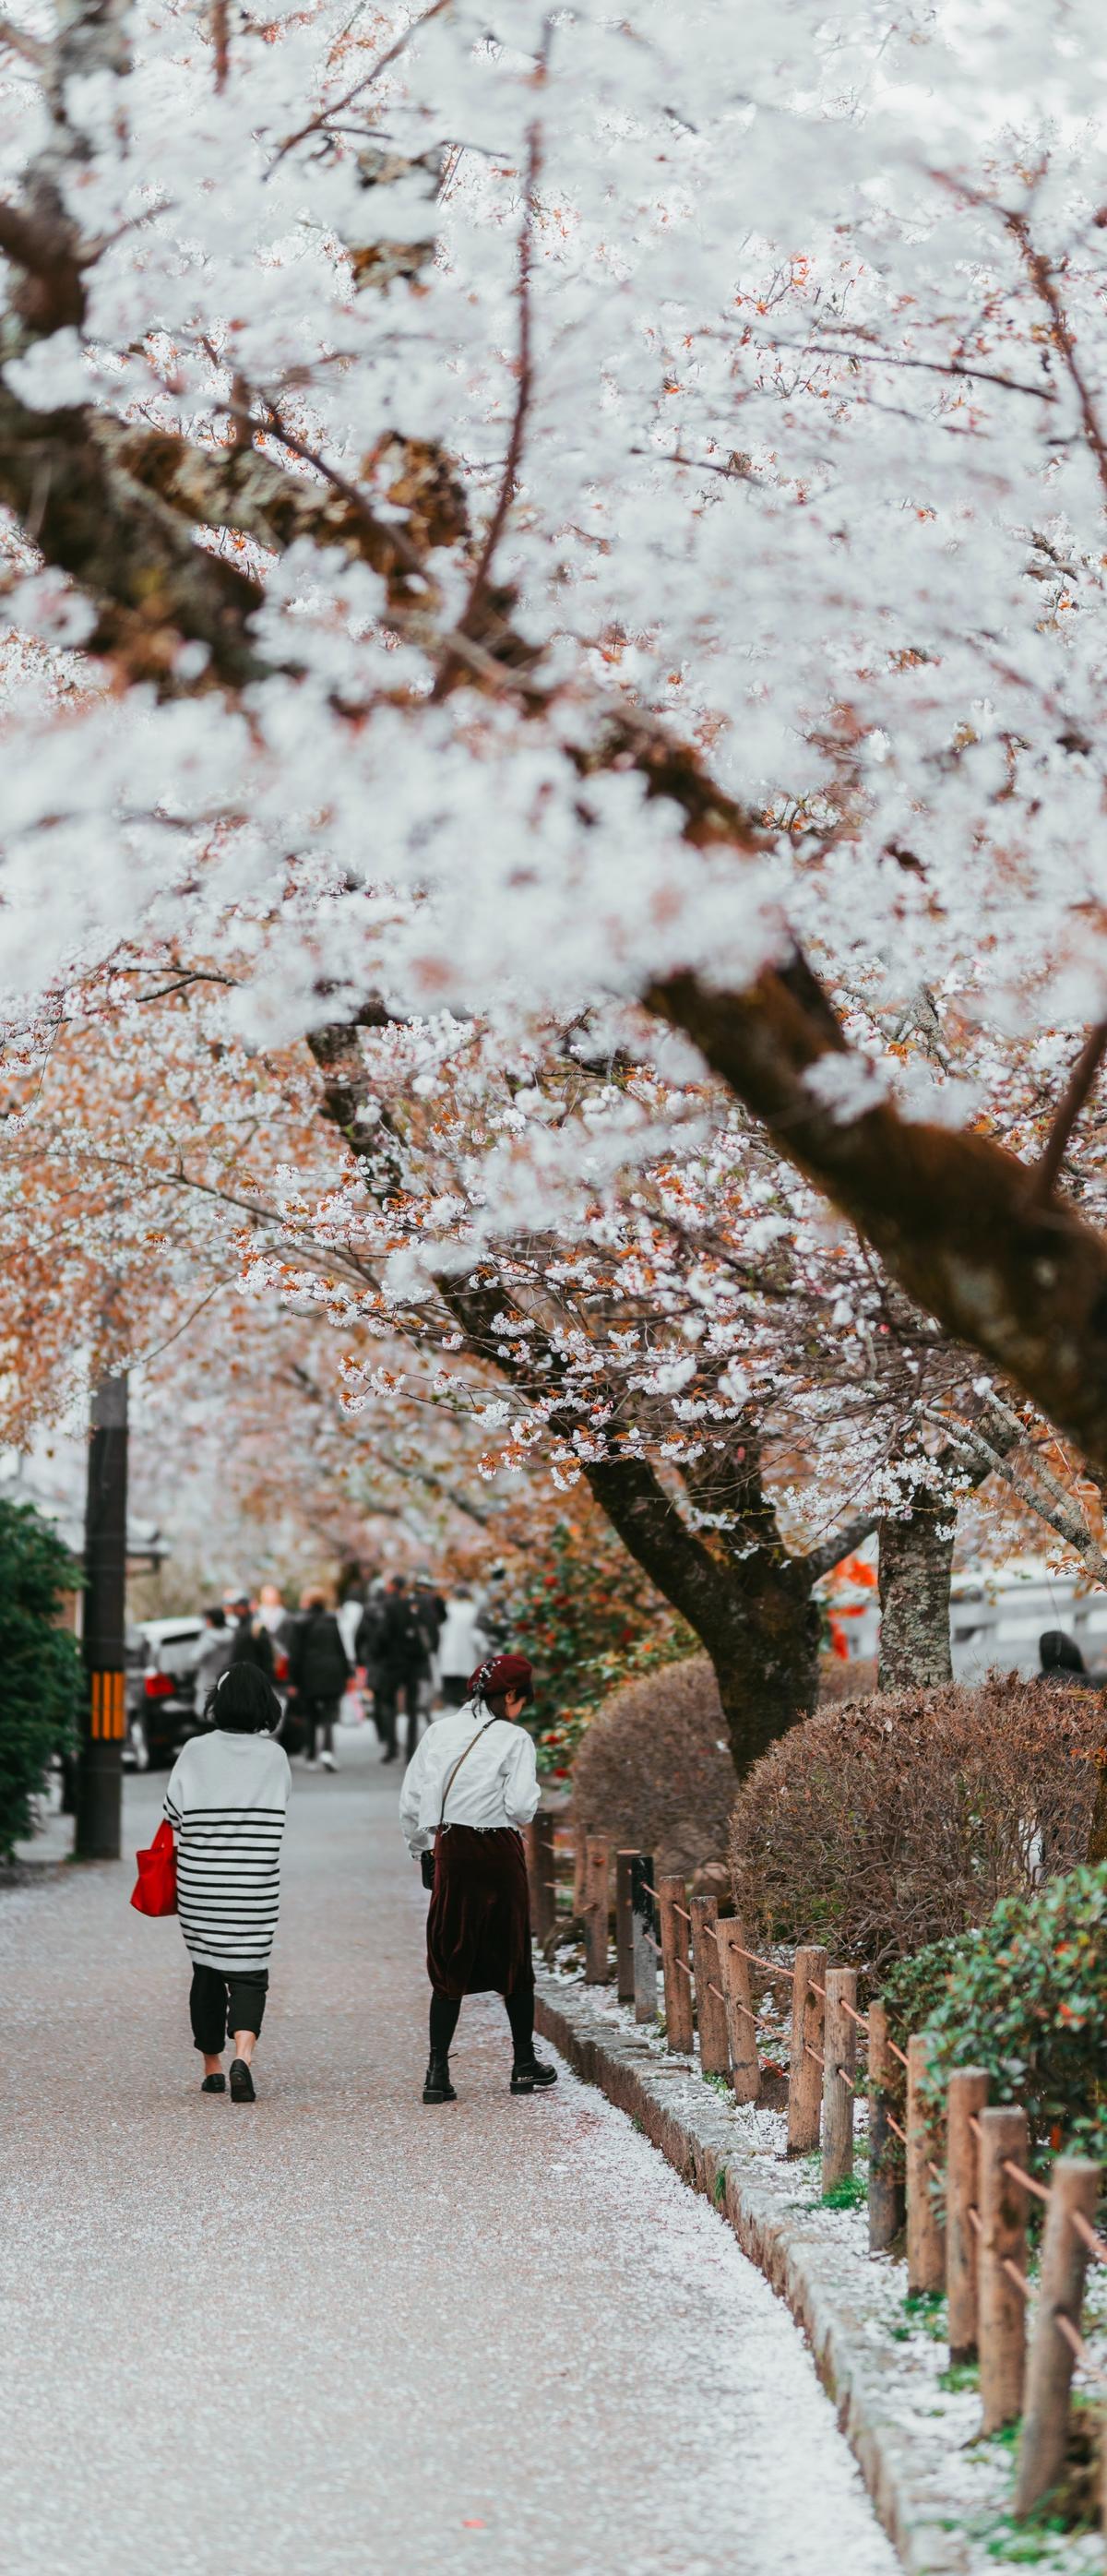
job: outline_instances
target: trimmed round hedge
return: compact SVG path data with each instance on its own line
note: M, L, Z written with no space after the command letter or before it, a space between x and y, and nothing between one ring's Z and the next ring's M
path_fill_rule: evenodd
M712 1666L705 1654L660 1669L624 1686L607 1699L580 1744L573 1771L574 1812L589 1832L608 1834L616 1844L652 1852L657 1869L690 1875L706 1863L725 1860L729 1820L738 1786Z
M976 1690L953 1685L875 1694L863 1701L821 1711L783 1737L751 1771L740 1789L730 1833L731 1878L738 1911L759 1939L824 1941L839 1961L880 1972L930 1943L985 1923L1001 1898L1029 1895L1045 1880L1084 1861L1107 1717L1099 1693L993 1675Z

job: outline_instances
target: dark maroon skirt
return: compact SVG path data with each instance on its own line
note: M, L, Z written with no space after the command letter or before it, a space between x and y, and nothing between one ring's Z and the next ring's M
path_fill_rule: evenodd
M454 1823L438 1835L433 1888L427 1922L427 1965L433 1990L455 2001L467 1994L494 1990L504 1994L533 1979L527 1873L522 1837L511 1828L481 1830Z

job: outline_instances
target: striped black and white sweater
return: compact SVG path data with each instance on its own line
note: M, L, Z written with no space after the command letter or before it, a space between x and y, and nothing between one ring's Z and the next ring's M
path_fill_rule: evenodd
M222 1970L267 1968L278 1917L281 1849L291 1778L287 1756L272 1736L214 1731L187 1742L170 1776L164 1810L176 1836L179 1914L185 1942L194 1963Z

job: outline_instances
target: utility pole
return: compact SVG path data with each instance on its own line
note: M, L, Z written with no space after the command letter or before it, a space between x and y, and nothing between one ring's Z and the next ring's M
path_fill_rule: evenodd
M93 1393L87 1483L83 1648L87 1683L78 1780L75 1854L82 1859L117 1859L121 1848L122 1748L127 1726L125 1698L125 1595L127 1552L128 1379L125 1372L100 1380Z

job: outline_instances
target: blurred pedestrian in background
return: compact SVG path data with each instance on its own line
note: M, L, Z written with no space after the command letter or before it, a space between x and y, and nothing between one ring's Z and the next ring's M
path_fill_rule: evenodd
M279 1909L280 1859L290 1784L288 1757L273 1735L281 1707L264 1673L246 1661L228 1669L210 1693L204 1710L211 1731L191 1739L181 1750L167 1786L164 1811L176 1841L179 1919L193 1966L190 2007L194 2044L204 2058L203 2092L225 2092L222 2055L230 2035L236 2050L230 2073L231 2100L242 2103L256 2099L250 2064L264 2015L270 1958Z
M385 1618L386 1591L383 1577L377 1576L372 1582L360 1611L354 1637L354 1660L364 1672L367 1687L375 1696L379 1679L379 1649Z
M468 1694L468 1677L488 1652L490 1641L480 1623L480 1612L476 1599L467 1585L458 1584L451 1590L438 1640L439 1687L445 1708L460 1708Z
M322 1586L306 1588L301 1601L301 1616L293 1623L288 1646L289 1688L305 1732L306 1767L315 1768L317 1738L322 1737L321 1766L334 1772L333 1732L342 1699L351 1676L351 1667L342 1639L338 1619Z
M269 1681L273 1680L275 1660L272 1638L266 1625L254 1612L248 1595L242 1592L231 1596L230 1605L232 1622L230 1663L233 1667L244 1663L256 1667Z
M397 1757L397 1719L399 1698L402 1693L407 1717L407 1751L410 1759L418 1738L419 1686L430 1670L423 1627L416 1614L404 1576L397 1574L389 1579L375 1653L375 1719L385 1747L382 1759L388 1763Z
M504 1997L513 2042L512 2093L530 2094L556 2083L556 2069L534 2057L534 1985L526 1862L520 1829L532 1819L540 1802L534 1739L518 1722L533 1696L532 1667L522 1654L490 1656L472 1677L465 1706L444 1715L428 1730L404 1774L399 1819L413 1857L433 1854L432 1894L427 1923L427 1963L431 1985L430 2054L423 2094L424 2103L440 2104L457 2099L450 2077L449 2052L464 1995L494 1990Z
M219 1605L204 1610L204 1631L196 1662L194 1677L196 1708L201 1712L210 1693L230 1665L233 1640L224 1609Z
M422 1633L427 1657L426 1671L419 1682L417 1693L419 1715L428 1720L436 1696L439 1679L438 1649L441 1630L446 1614L446 1606L429 1570L417 1571L412 1598L412 1605ZM414 1738L409 1736L408 1753L414 1750Z

